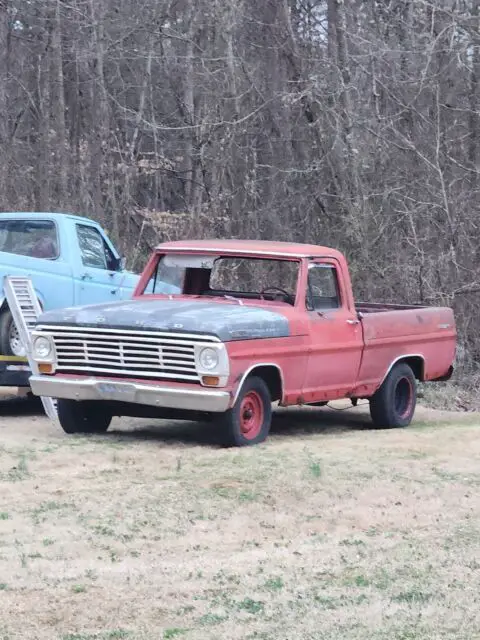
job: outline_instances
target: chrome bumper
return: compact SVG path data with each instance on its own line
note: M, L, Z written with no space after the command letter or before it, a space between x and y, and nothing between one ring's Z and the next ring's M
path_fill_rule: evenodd
M113 380L109 381L86 378L76 379L41 376L30 376L30 383L33 393L38 396L66 399L81 401L85 400L114 401L172 409L178 409L219 413L224 412L229 408L231 397L229 392L201 387L197 390L184 389L159 385L150 385Z

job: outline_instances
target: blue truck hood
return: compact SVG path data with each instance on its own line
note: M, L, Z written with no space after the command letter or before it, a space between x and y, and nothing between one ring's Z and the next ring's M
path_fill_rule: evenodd
M257 307L239 305L235 303L198 300L172 299L173 300L145 299L62 309L49 311L41 315L38 321L39 325L70 325L131 330L153 330L184 333L193 333L214 335L224 342L249 339L286 337L290 335L288 319L280 313Z

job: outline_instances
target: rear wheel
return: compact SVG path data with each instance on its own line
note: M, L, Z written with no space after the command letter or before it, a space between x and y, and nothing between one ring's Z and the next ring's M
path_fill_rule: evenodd
M9 309L5 309L0 316L0 350L3 355L10 356L24 357L26 355L26 351L20 339L20 336L11 313Z
M59 421L64 431L69 434L80 433L88 434L103 433L107 431L110 425L112 418L112 414L105 410L100 403L85 402L63 399L58 399L57 409Z
M381 386L370 400L370 412L374 425L381 428L395 428L408 426L411 422L415 411L417 396L417 390L415 377L411 368L405 362L394 366Z
M266 439L270 430L272 412L271 407L271 395L265 382L260 377L252 377L247 379L243 385L235 404L223 417L223 426L226 444L230 446L249 446L260 443Z

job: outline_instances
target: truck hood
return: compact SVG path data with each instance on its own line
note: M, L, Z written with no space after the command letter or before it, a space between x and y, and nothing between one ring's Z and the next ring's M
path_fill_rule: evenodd
M272 311L260 307L242 306L236 303L178 299L146 299L70 308L49 311L41 315L37 325L74 325L132 330L153 330L184 333L193 333L214 335L224 342L249 339L286 337L290 335L290 330L288 318L276 311Z

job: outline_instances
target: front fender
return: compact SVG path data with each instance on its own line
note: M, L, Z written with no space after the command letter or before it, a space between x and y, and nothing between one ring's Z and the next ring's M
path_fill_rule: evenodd
M6 298L3 294L3 289L0 295L0 312L5 310L8 306L8 303ZM42 310L45 308L44 305L44 300L42 295L36 290L35 289L35 293L40 303Z
M42 310L45 309L45 304L43 295L36 289L35 288L35 293L42 309Z

